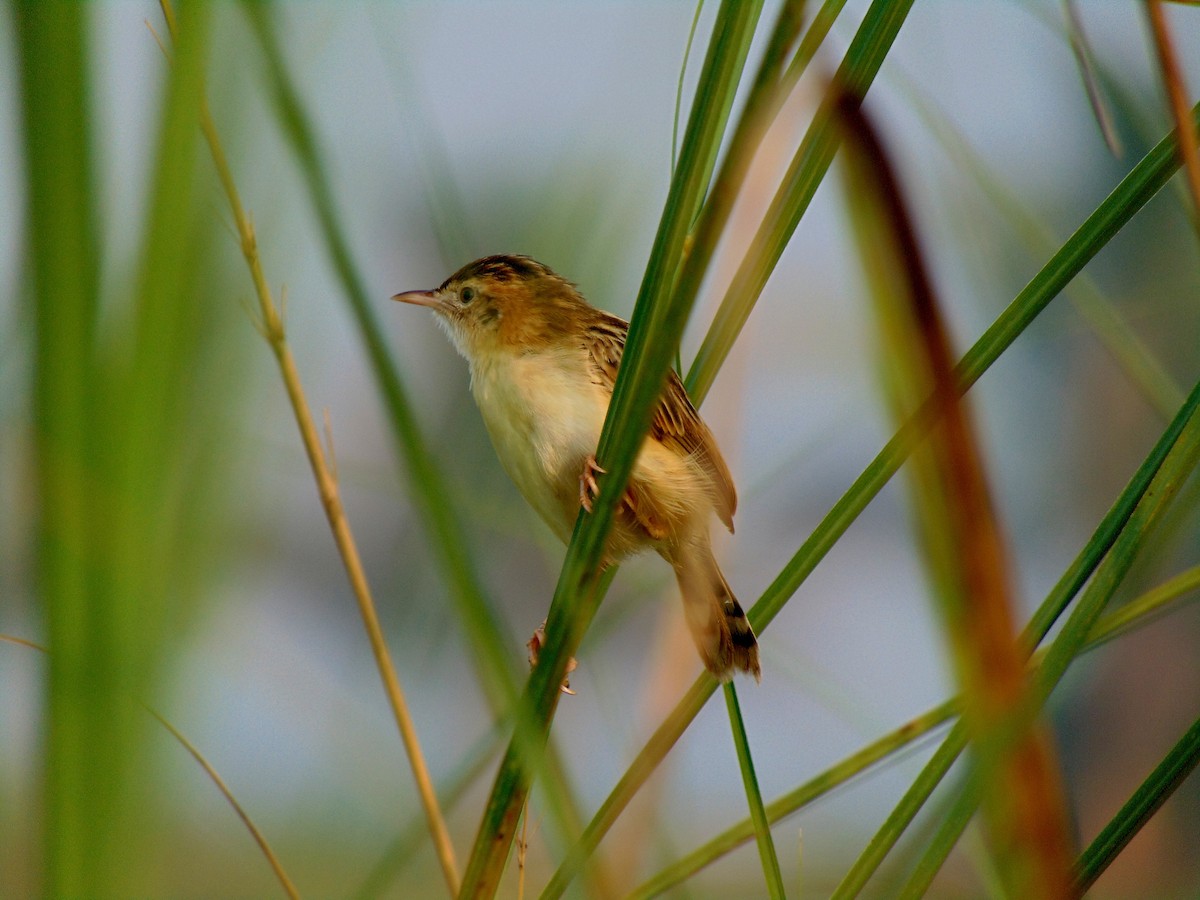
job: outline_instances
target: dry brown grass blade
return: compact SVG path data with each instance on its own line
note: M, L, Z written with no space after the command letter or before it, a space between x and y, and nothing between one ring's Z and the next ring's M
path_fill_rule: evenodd
M298 900L299 893L265 837L216 770L186 736L164 717L152 708L143 704L143 708L165 728L202 768L241 820L259 847L284 891L293 900ZM45 647L33 641L8 634L0 634L0 641L29 648L44 653L48 652Z
M987 782L985 808L991 842L1012 896L1047 898L1071 897L1071 852L1056 762L1045 731L1025 715L1028 693L1024 659L1017 641L1006 555L989 493L977 439L954 375L954 358L940 308L911 219L887 153L856 98L844 97L840 105L854 189L866 195L855 199L872 219L871 234L881 243L894 307L909 323L908 364L928 386L938 415L926 449L925 483L939 526L929 545L938 582L939 608L966 703L964 714L975 742L977 763Z
M1063 0L1068 40L1076 60L1087 97L1103 139L1114 157L1120 159L1123 155L1123 148L1093 63L1093 55L1077 4L1074 0Z
M300 896L296 888L266 839L216 770L192 743L166 719L150 707L146 707L147 712L157 720L184 748L202 768L236 813L252 836L271 867L288 897L297 900Z
M323 508L350 582L377 666L403 742L446 884L451 894L457 894L460 883L455 854L400 682L386 645L362 562L342 502L337 481L330 468L287 340L282 316L263 273L254 226L242 203L207 101L202 104L200 125L234 218L243 255L250 271L260 308L262 332L275 356L313 473ZM172 36L175 28L169 0L160 0Z
M1179 135L1179 147L1193 204L1193 222L1200 232L1200 151L1198 147L1199 138L1193 121L1182 69L1177 57L1161 0L1148 0L1147 11L1152 36L1172 117Z

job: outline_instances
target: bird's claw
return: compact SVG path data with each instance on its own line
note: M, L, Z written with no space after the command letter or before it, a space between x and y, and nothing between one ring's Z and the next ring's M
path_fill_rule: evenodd
M528 659L531 669L536 666L540 652L546 641L545 626L544 620L526 644L528 651ZM577 666L577 662L573 656L568 661L562 684L559 689L564 693L570 695L575 695L575 691L570 688L569 675Z
M594 498L599 495L599 488L596 478L596 474L606 474L606 470L599 466L594 455L589 455L585 460L579 479L579 497L581 506L590 514L593 509L592 503Z

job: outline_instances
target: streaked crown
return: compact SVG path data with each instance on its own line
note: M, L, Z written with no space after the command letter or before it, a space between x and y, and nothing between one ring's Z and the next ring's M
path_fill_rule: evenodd
M492 255L471 262L450 276L435 291L416 291L396 295L394 299L431 307L460 352L470 360L487 353L498 352L530 353L573 339L600 314L583 299L574 285L540 262L523 255Z

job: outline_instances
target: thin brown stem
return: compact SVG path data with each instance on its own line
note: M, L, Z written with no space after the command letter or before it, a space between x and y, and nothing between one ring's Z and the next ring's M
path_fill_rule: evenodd
M457 895L460 882L454 851L400 682L386 645L362 562L341 499L338 484L326 461L319 434L305 396L295 361L287 341L282 315L269 288L261 265L253 223L244 208L206 99L201 104L201 128L235 220L241 250L250 271L260 309L262 331L277 361L317 486L318 493L349 580L387 696L397 723L449 893ZM169 28L175 33L169 0L160 0Z
M190 741L166 719L152 708L146 707L147 712L156 719L197 762L234 810L252 836L270 865L287 896L293 900L299 900L299 893L266 839L216 770Z
M1197 148L1198 142L1197 132L1192 117L1183 73L1176 54L1161 0L1148 0L1147 9L1151 32L1162 75L1163 83L1171 113L1179 136L1178 145L1193 203L1193 222L1200 231L1200 152Z
M1103 139L1114 157L1120 159L1123 155L1123 148L1093 62L1093 54L1077 4L1076 0L1065 0L1064 5L1068 41L1075 56L1084 88Z
M246 827L264 855L288 897L298 900L299 893L265 837L223 779L194 744L168 720L155 710L143 703L143 708L165 728L202 768L230 805ZM29 648L47 654L46 648L34 641L7 634L0 634L0 641Z

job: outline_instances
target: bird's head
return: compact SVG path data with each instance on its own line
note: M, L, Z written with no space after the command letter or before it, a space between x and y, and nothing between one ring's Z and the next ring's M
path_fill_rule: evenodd
M394 300L425 306L432 309L462 355L472 362L492 353L531 353L571 340L585 327L594 311L579 294L575 286L544 265L528 257L498 255L481 258L463 267L435 290L405 292L394 295Z

